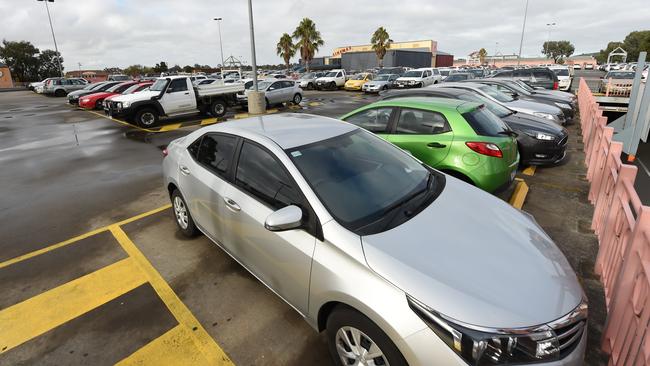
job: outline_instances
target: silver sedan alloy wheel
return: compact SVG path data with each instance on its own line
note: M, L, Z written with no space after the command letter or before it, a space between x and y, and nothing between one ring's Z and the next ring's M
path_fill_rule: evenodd
M383 352L373 340L359 329L349 326L344 326L339 329L336 334L336 348L343 365L366 366L389 366L389 362Z
M174 199L174 211L177 222L183 230L187 229L189 224L188 215L187 209L182 199L177 195Z

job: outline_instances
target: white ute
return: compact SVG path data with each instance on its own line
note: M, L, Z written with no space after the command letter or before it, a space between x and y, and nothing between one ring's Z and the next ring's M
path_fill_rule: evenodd
M343 87L347 79L347 75L345 69L332 69L324 76L316 79L315 84L317 89L337 89Z
M199 86L194 86L189 76L169 76L160 78L146 91L119 96L111 100L107 111L110 117L122 117L133 121L141 127L148 128L156 125L161 117L169 117L197 113L210 114L215 117L221 117L226 113L228 106L233 106L237 104L237 93L244 91L244 85L240 83L225 84L221 81Z

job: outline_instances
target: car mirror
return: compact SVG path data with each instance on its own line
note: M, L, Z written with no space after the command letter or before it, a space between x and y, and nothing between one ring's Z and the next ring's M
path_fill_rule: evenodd
M299 228L302 224L303 213L301 209L294 205L289 205L270 214L267 217L264 225L267 230L272 231L284 231Z

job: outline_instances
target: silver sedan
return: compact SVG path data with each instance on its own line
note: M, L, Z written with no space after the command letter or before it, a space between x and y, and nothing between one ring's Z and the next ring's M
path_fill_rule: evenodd
M287 79L266 79L258 83L258 89L260 92L264 92L265 96L266 105L269 106L286 102L291 102L297 105L302 101L303 96L303 92L298 83L295 81ZM248 100L248 93L252 90L253 86L252 83L244 92L237 95L238 101L242 104L246 104Z
M163 170L177 225L187 237L203 233L297 311L316 330L325 332L335 365L443 365L448 366L521 364L581 366L586 344L587 305L577 278L565 257L532 217L469 185L430 168L397 147L356 126L324 117L305 114L280 114L222 123L204 128L172 142L164 152Z

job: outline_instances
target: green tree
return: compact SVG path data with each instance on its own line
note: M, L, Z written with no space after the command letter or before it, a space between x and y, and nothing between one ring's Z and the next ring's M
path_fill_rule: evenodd
M193 71L193 67L189 65L187 65L182 68L185 73L191 73Z
M485 64L485 61L487 56L487 52L485 48L481 48L478 52L478 54L480 61L481 65Z
M598 62L602 64L603 63L607 62L608 56L613 50L619 47L624 47L623 42L609 42L604 50L602 48L598 54L594 56ZM620 61L620 59L612 59L612 61Z
M177 64L173 66L174 67L169 68L169 71L178 73L179 72L183 69L178 65Z
M627 58L627 62L637 62L640 51L645 51L650 53L650 30L646 30L642 31L634 31L628 34L625 38L623 42L622 48L628 53ZM646 57L646 61L649 59Z
M9 41L3 40L2 45L0 48L0 58L9 68L16 81L24 82L25 81L29 81L40 80L38 76L39 61L38 59L39 49L35 47L28 41Z
M309 65L314 56L319 49L320 46L324 45L324 41L322 40L320 32L316 28L315 24L310 18L303 18L291 36L297 40L296 47L300 52L301 58L305 64L307 71L309 71Z
M375 51L378 61L379 67L383 69L383 60L388 49L389 49L392 42L388 33L384 27L379 27L373 34L371 38L372 49Z
M143 66L139 64L129 66L123 70L124 73L129 76L134 77L140 76L144 74L144 68Z
M575 51L575 47L568 41L563 40L561 41L548 41L543 43L542 53L549 58L553 58L555 63L563 63L564 58L569 57Z
M296 48L293 43L292 38L288 33L284 33L281 37L279 41L276 46L276 52L278 56L282 57L285 63L288 72L290 68L290 60L296 53Z
M168 71L168 67L166 63L167 62L162 61L161 62L156 64L153 68L153 72L158 73L164 72Z
M38 75L40 79L44 79L44 78L60 76L59 61L63 70L63 59L60 54L53 50L48 49L41 52L38 56ZM57 58L59 59L57 62Z

